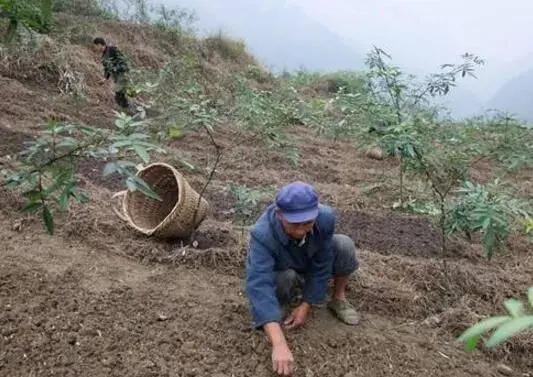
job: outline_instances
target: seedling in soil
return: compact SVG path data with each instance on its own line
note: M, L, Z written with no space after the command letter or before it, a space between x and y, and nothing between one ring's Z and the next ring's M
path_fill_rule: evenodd
M466 351L471 351L476 348L482 336L486 333L493 331L492 335L484 344L486 349L491 349L520 334L533 329L533 287L529 287L527 295L528 297L529 311L526 311L523 304L520 300L513 298L506 300L504 305L510 315L491 317L483 320L472 326L462 333L458 340L464 343Z
M492 258L495 250L503 246L514 225L522 226L531 219L532 210L528 202L517 197L515 193L497 179L490 184L482 185L466 181L458 191L460 195L449 207L449 218L446 225L448 233L464 232L468 237L471 233L478 232L482 234L485 251L488 261Z

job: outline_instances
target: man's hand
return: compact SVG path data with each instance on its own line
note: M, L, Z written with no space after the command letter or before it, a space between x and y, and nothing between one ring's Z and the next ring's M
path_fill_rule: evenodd
M280 376L292 376L293 371L293 367L294 361L293 356L286 342L281 343L273 346L272 355L273 370Z
M291 352L288 346L280 326L277 322L271 322L264 326L265 331L269 338L273 347L272 352L272 365L274 372L281 376L291 376L293 372L293 368L294 360Z
M308 303L302 302L299 306L295 308L289 316L284 322L284 326L288 329L292 329L293 328L298 327L304 324L306 320L311 307Z

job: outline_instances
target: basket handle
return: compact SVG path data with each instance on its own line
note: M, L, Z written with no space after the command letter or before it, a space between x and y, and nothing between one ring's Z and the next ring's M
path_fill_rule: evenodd
M111 206L112 209L115 214L121 219L126 222L129 220L124 216L124 214L119 211L116 207L116 203L112 203ZM113 194L111 199L116 199L120 197L121 198L126 194L128 190L123 190Z

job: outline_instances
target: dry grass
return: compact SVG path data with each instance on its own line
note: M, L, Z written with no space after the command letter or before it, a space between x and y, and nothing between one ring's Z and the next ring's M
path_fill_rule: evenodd
M53 91L58 91L62 94L71 94L77 96L83 96L87 90L86 80L95 80L95 63L87 58L86 52L76 46L59 44L47 36L38 37L37 45L28 44L2 50L0 56L0 75L23 82L30 82L34 85L45 85Z
M223 59L229 62L240 64L244 61L245 64L255 64L255 59L247 51L245 43L241 40L237 40L230 38L221 31L220 30L217 34L207 37L203 41L203 45L214 54L218 54Z

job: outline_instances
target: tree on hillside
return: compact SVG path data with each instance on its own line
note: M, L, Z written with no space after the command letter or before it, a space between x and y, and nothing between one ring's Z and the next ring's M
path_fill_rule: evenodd
M52 23L52 18L53 0L0 0L0 19L8 19L8 27L4 38L6 42L12 41L16 34L20 26L22 26L29 30L45 33L49 31Z

